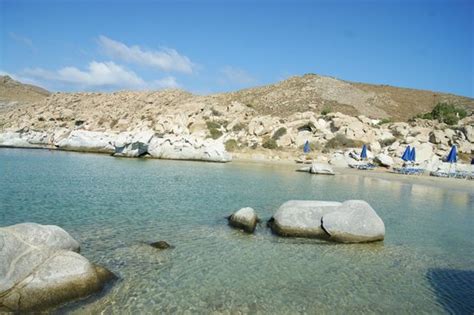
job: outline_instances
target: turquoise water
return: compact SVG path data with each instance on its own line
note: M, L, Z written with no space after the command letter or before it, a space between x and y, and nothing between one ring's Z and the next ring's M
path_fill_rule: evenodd
M294 172L291 168L233 163L225 164L155 160L121 159L100 155L34 150L0 149L0 226L28 221L61 226L80 242L83 256L112 270L121 278L102 295L69 305L59 310L80 313L236 313L264 314L385 312L390 313L473 313L474 306L474 191L458 191L350 175L327 177ZM247 235L227 227L225 216L242 207L252 206L265 221L271 216L280 204L290 199L313 199L330 200L363 199L368 201L385 221L387 237L383 243L348 245L327 243L315 240L277 238L263 224L254 235ZM166 239L175 249L159 251L142 243Z

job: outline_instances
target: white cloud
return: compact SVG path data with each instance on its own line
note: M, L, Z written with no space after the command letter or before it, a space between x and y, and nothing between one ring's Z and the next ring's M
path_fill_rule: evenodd
M177 88L180 86L177 81L175 77L169 76L162 79L157 80L153 81L149 84L150 87L163 88Z
M30 38L17 34L13 32L9 32L9 36L15 41L18 43L23 45L29 48L31 51L36 52L37 49Z
M221 77L221 83L229 83L233 84L246 85L255 83L257 80L247 72L245 70L229 66L224 66L220 71L220 72L223 77L222 79Z
M150 82L146 82L140 77L132 71L128 70L123 67L112 62L101 62L91 61L86 70L81 70L75 67L65 67L55 71L51 71L40 68L27 69L23 72L27 76L43 80L62 83L75 86L80 89L111 88L151 89L160 88L173 88L179 86L174 77L168 77Z
M88 66L86 72L75 67L65 67L55 71L49 71L41 68L27 69L23 72L27 75L37 78L53 81L58 81L69 84L74 84L82 86L91 87L113 86L116 87L136 87L145 85L145 82L133 72L125 69L119 65L112 62L100 62L92 61Z
M194 71L195 66L188 57L180 54L175 50L170 48L163 48L159 51L155 50L145 50L137 46L128 46L123 43L101 35L98 40L100 46L104 53L110 57L122 60L131 63L155 67L164 71L175 71L190 74Z

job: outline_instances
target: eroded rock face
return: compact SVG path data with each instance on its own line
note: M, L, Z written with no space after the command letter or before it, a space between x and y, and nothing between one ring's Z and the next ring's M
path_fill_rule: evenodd
M0 311L24 311L45 309L68 301L87 296L102 289L106 282L115 277L111 272L102 267L92 264L85 258L77 253L79 249L79 243L72 238L67 232L57 226L43 225L32 223L26 223L0 228Z
M370 205L364 201L358 200L351 200L343 202L311 201L292 200L285 203L279 208L269 223L273 232L281 236L294 237L318 238L336 242L351 243L379 241L384 239L385 231L384 223Z
M79 151L84 152L110 153L114 153L115 149L113 143L115 140L115 135L110 134L101 132L97 132L81 130L75 130L70 133L69 136L61 140L57 143L54 144L59 148L63 150Z
M209 139L203 140L197 138L173 136L171 135L164 137L153 137L149 145L148 152L152 157L166 159L189 160L200 160L214 162L229 162L232 158L230 154L226 151L224 146L221 142Z
M258 218L254 210L248 206L237 211L228 218L229 222L229 225L243 230L248 233L254 233L255 229L258 222Z
M360 200L348 200L343 203L333 211L323 216L321 222L322 227L329 236L330 240L339 242L348 243L379 241L384 239L385 231L385 227L382 220L371 206L367 202Z

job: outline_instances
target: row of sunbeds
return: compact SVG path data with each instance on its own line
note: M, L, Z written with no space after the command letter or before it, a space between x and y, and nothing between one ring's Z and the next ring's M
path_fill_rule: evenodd
M453 170L448 172L439 170L430 172L430 176L440 177L465 179L474 180L474 171L470 172L466 171L457 171ZM393 172L396 173L406 175L422 175L427 171L424 169L419 167L413 166L407 165L409 166L405 166L397 168L393 168ZM361 164L350 165L350 167L360 170L371 170L375 169L375 165L371 163L365 163Z

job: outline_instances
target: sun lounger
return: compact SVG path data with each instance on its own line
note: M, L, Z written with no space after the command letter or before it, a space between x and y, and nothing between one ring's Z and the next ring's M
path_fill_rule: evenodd
M422 175L425 171L424 169L415 167L402 167L400 168L394 168L394 172L399 174L410 175Z
M371 170L375 169L375 165L371 163L368 163L364 164L351 164L350 166L351 168L355 168L359 170Z

